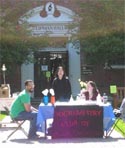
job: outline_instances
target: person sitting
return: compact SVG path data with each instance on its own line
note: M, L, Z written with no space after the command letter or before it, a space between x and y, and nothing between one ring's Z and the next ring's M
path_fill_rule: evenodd
M58 101L69 101L71 96L71 85L69 80L67 76L66 78L65 72L63 66L60 66L57 68L56 77L53 81L52 83L52 87L54 90L55 96L55 100Z
M11 117L16 120L29 120L30 122L30 126L28 135L28 139L32 139L37 138L39 137L36 135L37 128L36 124L37 116L37 109L31 106L31 99L30 92L31 94L34 90L34 84L32 80L26 80L25 83L25 89L21 92L20 93L13 103L12 103L11 107L10 112Z
M123 119L125 122L125 97L122 101L120 108L120 111Z
M116 107L113 111L116 117L117 117L121 116L124 121L125 121L125 99L124 97L120 106L121 107L117 109Z
M81 90L81 93L82 97L86 99L87 100L96 100L98 96L101 96L98 89L97 88L96 83L92 81L88 81L86 87L86 89Z

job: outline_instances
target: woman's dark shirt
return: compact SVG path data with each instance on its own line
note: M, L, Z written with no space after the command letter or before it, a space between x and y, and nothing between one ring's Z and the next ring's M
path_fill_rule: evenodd
M71 96L71 86L68 78L66 77L64 77L60 80L58 77L54 79L52 84L52 88L54 89L56 101L61 99L62 98L65 100L69 100Z
M90 99L89 94L89 92L87 91L85 92L84 93L87 101L88 100L96 100L96 99L98 95L98 91L96 91L94 92L92 97Z

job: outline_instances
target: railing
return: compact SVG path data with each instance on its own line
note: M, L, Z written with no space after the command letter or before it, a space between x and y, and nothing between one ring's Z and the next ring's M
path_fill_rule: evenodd
M119 108L120 104L121 105L123 98L125 98L125 87L117 87L117 93L113 95L114 104L114 108Z

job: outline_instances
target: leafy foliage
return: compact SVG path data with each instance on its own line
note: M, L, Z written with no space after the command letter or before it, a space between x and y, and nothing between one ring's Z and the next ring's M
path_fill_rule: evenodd
M119 61L119 62L123 61L124 55L124 22L125 18L124 11L124 0L81 0L75 1L77 0L72 0L77 11L80 17L80 26L79 38L81 43L81 49L85 51L86 55L86 61L89 63L103 63L107 60L111 62L115 61ZM44 47L48 45L53 46L61 46L61 43L66 43L66 39L53 39L53 41L47 37L42 38L40 37L29 37L30 32L28 30L28 25L29 24L25 23L21 26L18 21L20 17L24 15L27 11L34 7L40 6L44 0L43 1L39 0L38 1L30 0L15 0L0 0L1 7L0 8L0 34L1 32L0 41L0 62L9 63L15 63L20 64L24 62L34 60L27 55L31 52L40 48L44 46ZM75 20L79 19L77 16ZM76 38L75 34L73 37ZM29 16L24 17L30 17L30 13Z
M29 54L38 49L41 47L45 47L47 43L46 39L41 38L37 38L37 39L32 37L30 38L23 38L16 36L18 37L12 36L8 36L10 35L2 37L1 42L0 48L1 50L1 59L3 63L15 63L21 65L23 62L28 61L33 62L32 56L29 56ZM41 40L43 41L45 42L41 42Z
M81 5L81 11L80 15L82 19L81 18L80 27L80 33L79 35L81 43L81 49L85 51L85 55L86 61L87 63L96 64L101 64L107 61L111 63L123 64L125 55L124 50L124 34L125 36L124 29L124 22L125 18L124 11L124 0L114 1L116 0L108 0L110 1L104 0L92 0L88 1L81 1L80 7Z
M6 116L6 114L4 113L0 113L0 121L2 121Z
M89 37L85 40L83 41L81 46L83 47L86 54L86 61L91 64L101 64L107 61L110 63L124 64L121 62L123 62L125 54L124 51L124 37L125 33L122 31L120 32L118 32L103 36L93 37L95 36Z
M80 4L80 15L81 19L80 30L81 34L79 35L83 37L95 35L98 36L103 34L107 34L113 31L118 31L124 28L124 25L125 15L123 15L124 13L124 0L94 0L95 1L91 0L87 1L82 1Z
M46 46L47 44L47 40L49 40L45 37L39 37L35 38L30 36L30 32L28 29L28 24L26 23L24 23L20 25L18 21L19 21L20 17L25 14L26 11L33 7L33 3L29 3L28 1L23 0L13 1L8 0L4 1L1 1L0 14L0 34L1 32L0 41L0 63L4 63L11 66L12 64L16 64L20 65L25 62L33 62L33 57L28 55L35 50L39 50L38 49ZM24 16L27 17L28 17L32 14L29 14L29 16Z

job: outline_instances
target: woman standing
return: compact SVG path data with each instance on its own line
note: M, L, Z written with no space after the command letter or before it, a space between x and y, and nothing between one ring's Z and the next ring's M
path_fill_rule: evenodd
M56 77L53 81L52 85L52 89L53 88L55 93L55 97L56 101L69 101L71 96L71 87L70 82L68 78L69 77L66 77L64 69L62 66L60 66L57 68Z

